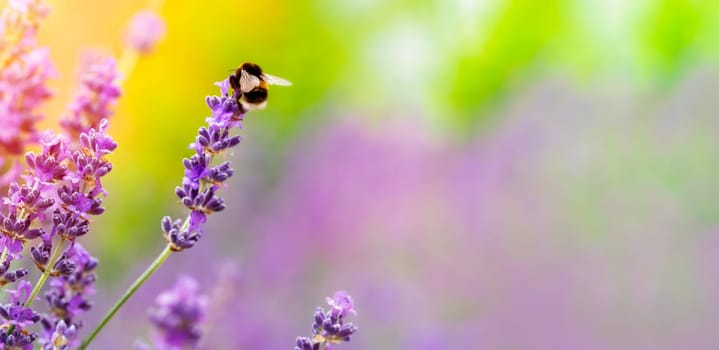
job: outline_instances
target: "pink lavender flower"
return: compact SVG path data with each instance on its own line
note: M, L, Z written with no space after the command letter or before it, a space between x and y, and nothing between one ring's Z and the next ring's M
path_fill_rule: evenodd
M151 10L142 10L133 16L128 26L125 36L125 41L127 45L142 54L148 54L153 50L158 41L165 37L166 31L165 23L161 17Z
M0 16L0 166L3 170L0 174L0 189L18 178L22 167L17 157L23 153L28 145L37 141L35 125L42 117L34 109L50 97L51 93L46 84L46 80L56 75L55 70L49 58L49 51L45 48L37 47L35 38L40 21L48 13L48 8L40 0L15 0L9 2L9 7L5 9Z
M203 234L202 226L207 220L206 216L212 213L221 211L225 209L224 200L217 195L217 190L222 186L224 182L234 174L229 162L224 162L218 165L213 165L212 161L215 156L239 144L240 136L231 136L230 131L236 127L241 128L241 122L244 116L239 113L239 109L234 98L229 93L229 84L226 80L216 84L221 90L221 96L207 96L206 102L213 114L205 120L209 125L201 127L195 140L190 147L195 150L195 154L189 158L183 160L185 175L182 181L182 186L178 186L175 191L182 204L190 211L184 222L180 220L174 220L169 217L163 217L161 226L166 240L173 251L180 251L193 247Z
M155 326L157 331L153 339L153 343L156 349L163 350L195 348L199 342L202 335L201 324L205 319L208 303L207 297L198 293L198 282L191 277L183 276L175 284L173 288L160 294L156 300L156 307L150 311L150 319Z
M68 111L61 121L61 125L72 138L77 138L83 132L91 129L101 130L100 122L112 115L114 106L121 93L118 83L118 76L115 59L109 56L88 54L82 67L86 67L81 74L81 86L74 100L70 105Z
M41 48L26 53L11 62L0 70L0 123L3 127L0 131L0 150L13 154L21 154L27 142L33 141L35 137L35 123L43 118L34 109L51 96L50 90L45 85L47 79L55 75L54 67L50 61L48 50Z
M344 323L345 316L351 313L355 315L354 304L350 295L343 291L337 291L332 298L327 298L330 309L326 311L321 308L317 308L314 316L313 333L313 338L299 337L296 340L295 350L312 350L329 349L332 344L337 344L350 341L350 337L359 329L351 323Z
M44 136L41 142L42 148L41 153L28 152L25 156L25 160L27 164L28 180L36 180L43 184L50 184L65 178L69 166L63 162L71 156L65 143L65 139L61 136L48 132Z

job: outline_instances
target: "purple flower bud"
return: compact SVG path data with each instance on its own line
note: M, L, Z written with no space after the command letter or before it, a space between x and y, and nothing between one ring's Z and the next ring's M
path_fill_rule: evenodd
M23 268L20 268L13 271L8 272L4 273L0 279L0 285L4 285L15 282L24 277L28 275L29 271L28 270Z
M63 256L57 260L53 266L51 271L51 275L56 276L68 276L74 272L76 267L74 262L67 258L67 256L63 254Z
M219 184L225 181L229 178L234 174L234 170L230 166L230 162L224 162L217 166L211 168L209 173L207 176L212 183Z
M89 230L89 222L85 219L72 212L63 212L58 209L53 214L53 229L52 234L56 234L68 241L73 241L78 237L86 234Z
M48 198L41 194L40 188L42 187L38 182L34 182L31 186L26 184L20 185L15 182L9 185L8 196L4 198L4 203L14 208L22 207L27 211L34 214L42 213L54 204L54 200L52 198Z
M196 139L196 144L202 146L203 149L211 153L219 153L225 150L225 149L233 147L240 143L240 136L229 136L229 128L221 128L214 125L209 128L203 127L199 129Z
M298 337L296 341L296 346L294 350L315 350L319 349L319 343L315 344L308 338L306 337Z
M185 168L185 176L187 180L191 183L195 184L199 183L199 180L207 175L209 171L208 169L210 165L211 161L211 156L208 154L201 155L194 155L189 159L186 158L182 161Z
M51 253L52 245L51 237L43 236L43 239L36 247L34 246L30 248L31 255L34 261L36 266L42 271L44 271L49 261Z
M216 96L207 96L206 99L206 103L211 109L215 109L216 107L222 103L220 98Z
M207 214L214 212L222 211L225 207L223 200L215 195L215 190L211 187L206 188L202 193L196 188L188 184L186 184L181 187L176 187L176 193L183 205L189 209L195 211L200 211Z
M192 225L192 223L185 225L188 227L181 227L181 221L177 220L173 222L170 217L164 217L162 221L162 227L166 241L167 241L173 251L181 251L187 249L192 248L197 241L201 238L203 232L199 228L199 224Z
M35 154L30 152L25 155L25 157L28 167L27 169L31 175L43 182L52 182L63 179L67 171L67 167L54 157L55 156L44 154Z
M101 207L102 203L102 199L98 198L92 198L88 195L82 192L78 183L72 183L70 186L64 185L60 188L57 191L58 196L68 210L78 213L83 213L91 215L98 215L104 213L104 208Z

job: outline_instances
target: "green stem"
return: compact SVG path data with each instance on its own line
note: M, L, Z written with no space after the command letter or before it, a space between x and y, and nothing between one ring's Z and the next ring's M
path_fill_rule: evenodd
M24 307L30 307L35 298L42 288L50 274L59 255L62 250L63 246L65 242L65 239L61 239L56 248L45 267L43 273L35 285L29 297L25 303Z
M116 303L107 313L102 320L93 330L87 338L83 341L78 350L84 350L92 341L103 328L112 318L116 313L126 302L144 283L164 262L172 252L169 245L168 245L150 265L133 283L124 293Z

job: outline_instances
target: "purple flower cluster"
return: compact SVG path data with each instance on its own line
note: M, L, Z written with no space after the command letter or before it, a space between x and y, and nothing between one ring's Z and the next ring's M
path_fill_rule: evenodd
M89 216L101 214L104 210L101 206L105 192L100 179L111 171L112 167L106 156L116 149L117 145L106 133L107 121L102 121L98 130L92 129L81 133L78 145L67 145L64 137L47 133L41 142L42 148L39 153L29 152L25 157L27 164L25 184L11 183L7 196L3 198L4 210L0 214L3 224L1 228L3 248L7 248L10 254L19 255L24 241L41 237L45 246L38 246L33 253L36 263L43 265L43 252L51 248L48 244L57 235L63 240L73 242L76 238L87 233L89 229Z
M0 16L0 126L0 185L1 189L19 176L22 168L18 157L22 155L28 145L37 141L36 123L43 118L34 110L52 95L46 84L46 80L56 75L55 69L49 58L49 51L45 48L37 46L35 39L40 20L48 14L48 8L39 0L15 0L9 2L9 7L4 10Z
M191 349L196 348L202 335L201 324L205 318L208 305L207 296L198 294L198 282L191 277L183 276L175 284L173 288L160 294L156 300L156 307L150 311L150 319L157 329L153 339L154 348L158 350Z
M13 282L28 275L25 269L9 270L12 259L19 259L27 242L38 241L30 247L31 258L41 272L52 279L45 299L51 312L43 317L42 324L45 331L41 340L47 349L63 348L59 344L65 344L72 340L76 329L82 325L75 317L91 306L85 297L93 292L94 272L97 262L74 240L88 233L90 216L103 213L102 200L105 193L100 179L113 169L106 156L118 146L105 132L108 122L102 121L98 130L92 129L81 133L77 145L67 145L64 137L48 134L41 140L42 148L40 152L26 154L27 166L24 185L15 182L10 185L7 196L3 198L0 213L0 248L4 257L0 268L2 285ZM11 337L4 341L0 331L0 344L9 345L17 341L17 337ZM24 299L17 303L28 305L33 301ZM23 291L28 282L23 280ZM55 348L50 347L51 342Z
M28 326L32 325L38 322L41 317L31 309L23 305L29 296L32 288L30 282L22 280L18 285L17 290L7 290L10 295L10 303L0 306L0 315L4 319L3 323L0 327L3 331L0 334L0 343L3 349L14 349L31 350L33 342L37 339L38 335L28 330Z
M35 48L35 37L39 21L48 11L40 0L13 0L0 18L0 123L0 157L14 157L23 153L28 142L40 143L40 150L26 153L23 175L19 176L21 169L2 164L9 158L0 158L0 165L5 172L0 187L7 189L7 195L0 199L0 287L17 281L17 290L11 292L11 302L0 307L0 314L5 320L0 329L0 349L31 349L35 339L46 349L67 349L76 343L75 333L83 324L76 318L91 306L86 296L94 293L96 259L91 257L76 240L90 231L90 217L104 213L102 202L106 193L100 180L113 169L108 157L118 146L106 133L111 108L120 93L114 59L97 57L86 65L87 69L82 78L82 87L62 124L67 134L37 133L33 124L40 118L33 110L50 96L44 81L54 73L47 50ZM29 274L25 268L12 268L13 263L23 258L23 252L28 246L31 260L42 274L34 289L24 278ZM51 281L44 297L50 309L47 314L39 314L30 308L47 279ZM42 334L31 332L26 327L39 322L43 328Z
M98 261L87 252L79 243L75 243L55 265L63 265L62 268L55 268L59 275L51 281L49 290L45 294L45 300L51 312L43 318L42 323L44 332L42 341L47 348L51 344L55 346L62 345L76 345L76 330L82 326L82 322L76 319L92 306L87 297L95 293L94 284L96 277L95 271Z
M202 225L207 221L207 215L224 210L225 206L224 200L217 195L217 190L235 173L227 161L217 165L213 165L212 160L225 151L239 144L241 140L240 136L231 136L230 133L234 127L240 128L244 115L240 113L239 109L235 100L230 94L228 80L215 84L221 88L221 96L208 96L206 102L213 114L205 120L208 125L200 128L191 148L195 151L194 155L183 160L185 175L182 182L182 186L178 186L175 192L180 201L190 212L184 221L163 217L161 226L166 240L173 251L180 251L193 247L203 234Z
M60 123L63 128L71 137L76 138L84 131L92 129L98 130L102 120L109 118L113 113L112 108L121 94L120 88L118 84L118 75L114 58L108 56L89 54L85 59L84 70L81 74L81 86L74 100L70 105L66 114Z
M326 311L318 307L314 315L313 334L313 338L303 337L297 337L295 350L315 350L330 349L331 344L341 344L339 343L350 341L350 336L354 334L358 329L353 323L344 323L345 317L350 314L356 315L353 301L350 295L343 291L339 291L334 294L332 298L327 297L327 302L330 308Z

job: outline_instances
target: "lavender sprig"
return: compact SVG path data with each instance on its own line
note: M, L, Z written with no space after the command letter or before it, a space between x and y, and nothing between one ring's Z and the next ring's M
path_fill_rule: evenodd
M206 119L208 125L199 128L195 141L189 146L196 151L192 157L183 159L185 171L181 186L176 187L175 192L181 202L189 211L184 222L166 217L162 218L162 227L166 241L172 251L180 251L191 248L201 237L203 233L202 226L207 220L208 215L225 209L224 200L215 194L234 173L228 161L217 165L212 164L214 158L229 149L238 145L241 140L240 136L231 136L230 131L234 128L242 128L241 122L244 117L240 112L234 97L229 95L229 84L227 80L216 84L221 90L221 96L210 96L205 99L213 114Z
M61 276L68 269L66 259L71 250L61 255L68 241L71 247L77 238L89 233L89 216L102 214L104 210L101 206L105 192L100 179L111 171L112 167L106 156L116 149L117 145L105 132L108 125L107 120L102 119L97 130L92 128L79 134L79 141L75 149L68 149L63 138L59 136L50 138L44 145L43 152L38 155L27 154L28 164L32 177L32 182L42 190L49 192L55 197L51 215L42 215L42 220L52 225L49 231L39 230L31 236L42 238L38 245L31 248L31 254L36 265L42 274L25 305L29 307L49 276ZM7 246L12 254L20 254L16 247L12 245ZM59 237L58 243L53 242L55 237ZM24 213L25 207L19 208Z
M228 162L213 165L214 158L240 143L240 136L231 136L231 131L236 128L241 128L244 118L230 89L229 82L225 80L215 84L220 88L221 96L207 96L206 102L212 113L206 120L207 125L198 129L198 133L190 147L196 153L189 158L182 159L185 170L182 184L176 188L175 193L188 212L184 219L173 219L168 216L161 219L161 228L167 244L165 248L140 276L135 280L77 349L85 349L109 321L126 302L164 262L174 252L179 252L193 247L204 233L203 226L210 214L224 210L225 206L223 199L217 195L218 191L234 173Z
M354 303L350 295L343 291L338 291L331 297L326 299L330 307L327 311L318 307L314 316L314 322L312 327L313 335L311 338L305 337L297 337L295 350L319 350L330 349L331 344L337 344L350 341L350 336L354 334L358 329L353 323L344 323L345 317L350 314L356 315L354 308Z
M68 349L72 346L76 346L78 342L76 331L84 324L77 318L92 307L87 297L94 294L94 284L96 280L95 268L99 262L87 252L80 244L76 243L55 265L55 270L58 275L50 284L50 288L45 294L45 300L51 312L43 318L41 322L44 331L39 341L47 350L56 350L52 346L62 349Z
M153 336L153 344L155 349L192 349L196 348L202 335L201 324L206 316L208 304L208 297L198 293L198 283L193 277L183 276L175 284L173 288L160 294L156 300L156 306L150 310L149 318L157 330Z

